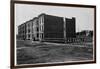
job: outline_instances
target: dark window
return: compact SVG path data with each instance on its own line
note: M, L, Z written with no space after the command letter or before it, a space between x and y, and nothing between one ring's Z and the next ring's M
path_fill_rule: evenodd
M39 34L37 32L37 37L39 37Z
M37 31L39 31L39 28L37 28Z
M28 36L30 39L30 34Z
M43 32L42 34L42 39L43 37Z
M30 29L28 29L29 34L30 33Z

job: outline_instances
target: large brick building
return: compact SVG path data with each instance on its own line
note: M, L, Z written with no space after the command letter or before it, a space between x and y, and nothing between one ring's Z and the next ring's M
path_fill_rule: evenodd
M75 26L75 19L73 16L71 19L67 18L61 17L50 15L44 14L40 14L39 16L32 19L28 21L23 24L21 24L18 28L19 33L20 31L22 32L17 34L22 38L20 39L23 39L28 40L26 39L33 40L45 41L49 41L53 42L51 41L60 42L64 42L68 39L70 38L74 38L76 36L76 32L75 29L76 31Z

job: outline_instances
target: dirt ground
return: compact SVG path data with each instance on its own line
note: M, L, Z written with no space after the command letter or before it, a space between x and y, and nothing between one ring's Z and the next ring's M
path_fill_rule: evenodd
M56 43L40 42L33 42L29 43L28 41L17 41L17 64L31 64L42 63L57 62L61 62L76 61L91 60L93 59L93 52L92 47L93 49L93 44L91 43L87 43L83 44L85 43L78 44L74 43L75 44L62 44Z

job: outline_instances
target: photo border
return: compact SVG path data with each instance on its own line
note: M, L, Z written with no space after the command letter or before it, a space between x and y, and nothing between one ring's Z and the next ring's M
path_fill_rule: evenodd
M11 0L10 3L10 22L11 20L10 25L10 67L11 69L18 68L23 68L34 67L38 67L51 66L66 65L72 65L81 64L85 64L96 63L96 6L94 5L89 5L75 4L70 4L56 3L42 2L27 1L17 1ZM17 66L13 64L15 64L15 55L14 57L15 53L15 46L14 48L15 43L14 34L15 36L14 20L15 22L14 17L15 15L14 14L15 10L14 12L15 6L14 5L16 4L32 4L41 5L56 6L72 7L89 8L94 8L94 61L79 62L65 63L61 63L47 64L34 65L30 64L31 65L27 64L29 65L23 65L19 66L21 65Z

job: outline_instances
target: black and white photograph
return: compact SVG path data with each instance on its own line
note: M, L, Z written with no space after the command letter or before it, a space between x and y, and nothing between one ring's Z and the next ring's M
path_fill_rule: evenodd
M84 6L78 5L74 6L68 5L55 5L43 3L34 3L34 2L29 4L27 3L14 3L14 13L14 17L12 22L14 23L14 48L14 65L17 66L33 65L52 64L58 64L67 63L65 64L72 63L93 62L95 62L96 55L95 54L95 35L96 37L95 30L95 6Z

